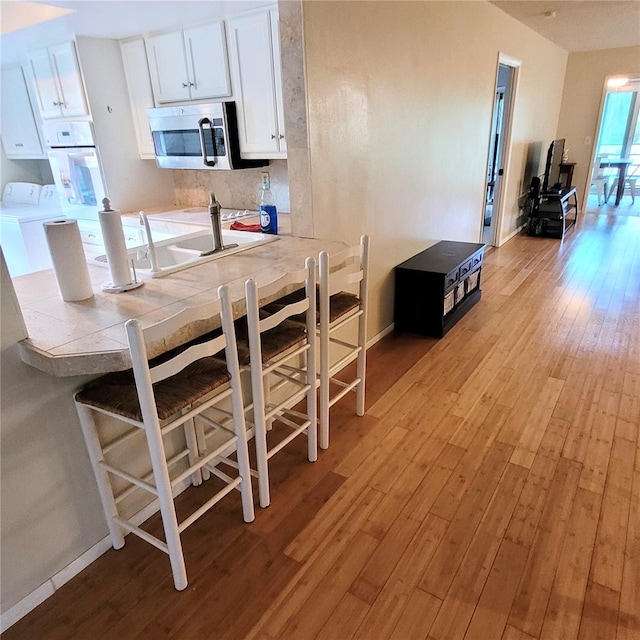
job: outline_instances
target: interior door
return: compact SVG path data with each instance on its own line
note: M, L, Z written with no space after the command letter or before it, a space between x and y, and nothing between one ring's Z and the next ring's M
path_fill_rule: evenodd
M485 244L491 246L498 246L501 216L504 202L504 183L509 158L510 132L513 110L513 100L515 93L516 68L519 62L509 60L501 54L497 69L488 153L487 172L487 181L482 213L481 241Z

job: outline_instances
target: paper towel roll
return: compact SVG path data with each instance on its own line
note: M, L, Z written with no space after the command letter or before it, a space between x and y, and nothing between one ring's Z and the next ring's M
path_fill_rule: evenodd
M64 301L78 301L87 299L93 296L93 292L78 225L76 220L62 220L43 223L45 236L51 256L54 270L61 295Z
M105 210L98 212L99 220L102 232L106 255L111 277L111 284L115 287L121 287L128 284L132 281L120 213L111 209L107 201L105 205Z

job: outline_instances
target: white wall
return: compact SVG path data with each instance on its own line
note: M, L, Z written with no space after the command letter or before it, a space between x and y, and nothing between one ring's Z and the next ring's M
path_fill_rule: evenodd
M119 44L115 39L76 37L76 46L94 127L95 137L106 184L107 194L116 210L129 211L151 207L175 204L173 172L158 168L154 160L141 160L138 155L137 144Z
M513 128L511 172L507 187L507 209L501 235L506 238L520 223L517 201L525 171L526 155L530 142L547 143L555 137L567 54L487 2L309 1L303 3L303 12L312 196L312 223L314 235L356 241L360 232L370 233L372 246L370 337L393 322L393 267L425 247L428 238L478 242L480 237L494 88L499 51L522 61Z
M0 141L0 198L6 182L31 182L39 184L49 184L53 183L53 179L48 160L16 160L8 159Z
M602 104L605 81L608 75L640 73L640 47L627 47L612 49L573 53L569 55L560 116L558 127L558 137L565 138L571 161L577 163L574 174L574 183L579 188L580 198L588 193L591 161L594 157L598 123ZM585 143L586 138L590 138L591 142Z

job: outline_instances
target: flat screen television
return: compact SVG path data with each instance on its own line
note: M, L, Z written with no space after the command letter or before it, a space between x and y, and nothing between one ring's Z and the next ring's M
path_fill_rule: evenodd
M542 187L542 192L559 191L561 186L560 179L560 166L562 162L562 158L564 151L565 139L555 139L550 145L548 150Z

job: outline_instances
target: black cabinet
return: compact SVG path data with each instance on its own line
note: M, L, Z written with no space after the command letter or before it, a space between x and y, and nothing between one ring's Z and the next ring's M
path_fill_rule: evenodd
M395 267L395 286L394 319L396 330L437 337L441 337L481 298L481 272L484 249L483 244L448 241L441 241Z

